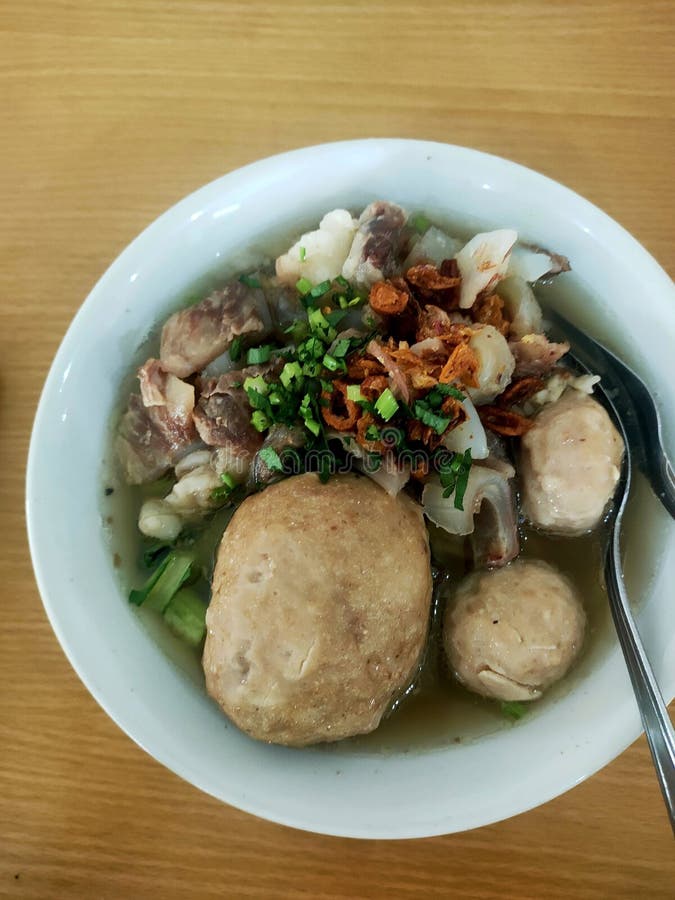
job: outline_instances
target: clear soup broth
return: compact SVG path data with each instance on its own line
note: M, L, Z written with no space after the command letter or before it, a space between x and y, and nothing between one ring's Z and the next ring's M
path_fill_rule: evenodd
M572 671L540 700L528 705L527 714L515 724L503 716L498 702L486 700L464 689L447 671L440 636L444 609L460 579L470 571L470 556L463 545L433 525L429 526L433 566L438 569L429 634L421 668L415 681L397 701L373 733L332 744L316 745L317 753L326 747L343 752L379 753L431 749L475 740L504 728L519 727L575 687L613 645L615 640L602 574L605 527L575 538L552 537L520 522L521 558L547 560L570 578L580 592L589 622L582 651ZM102 515L123 595L147 578L148 570L142 567L143 539L136 526L140 504L148 497L147 489L125 486L113 458L104 461L104 485L115 490L104 496ZM659 506L644 478L637 474L624 522L625 576L629 595L637 601L646 592L659 553L643 526ZM597 318L603 300L591 295L572 272L534 289L544 309L549 304L565 310L569 317L590 330L620 354L623 349L621 340L606 317ZM186 677L203 687L200 653L192 650L171 634L159 617L141 608L136 613L154 640ZM234 510L225 508L208 517L193 543L200 563L211 573L219 543ZM158 332L153 333L138 347L130 362L134 364L120 391L120 407L135 386L135 367L158 350ZM206 276L187 296L202 295L232 273L232 266ZM466 229L460 229L438 215L431 218L451 234L466 234ZM288 245L288 240L282 238L265 241L269 255Z

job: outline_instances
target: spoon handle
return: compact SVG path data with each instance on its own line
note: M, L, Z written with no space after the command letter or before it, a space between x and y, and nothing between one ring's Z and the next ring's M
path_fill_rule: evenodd
M619 529L616 527L608 547L605 565L605 576L612 614L638 705L642 721L673 831L675 836L675 733L651 666L647 657L631 611L621 572L619 550Z

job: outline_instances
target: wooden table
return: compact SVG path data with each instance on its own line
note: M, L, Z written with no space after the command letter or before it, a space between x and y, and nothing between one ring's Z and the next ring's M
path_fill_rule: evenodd
M0 635L0 895L10 897L281 897L675 898L675 852L644 739L594 778L540 809L494 826L461 835L408 842L361 842L313 836L265 823L202 795L143 754L100 710L70 669L45 618L31 572L24 529L23 473L31 423L43 378L69 321L99 275L139 230L180 197L228 170L260 157L301 145L356 136L410 136L464 144L510 157L562 181L597 203L635 234L672 274L674 227L673 35L675 6L668 2L414 2L231 2L155 0L6 0L0 7L2 102L0 264L1 344L2 625Z

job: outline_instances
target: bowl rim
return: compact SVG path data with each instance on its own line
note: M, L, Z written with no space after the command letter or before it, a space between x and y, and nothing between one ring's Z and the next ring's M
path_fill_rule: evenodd
M103 273L78 309L61 341L44 382L32 427L26 473L26 521L31 558L41 599L52 628L68 660L80 679L99 705L132 740L163 765L206 793L252 814L280 824L327 835L361 838L412 838L445 834L490 824L530 810L560 795L601 769L633 743L642 731L635 717L627 717L622 728L619 743L598 756L583 774L557 783L551 791L531 802L513 803L506 812L500 810L491 818L452 829L441 823L435 828L399 827L386 834L356 827L347 832L342 828L319 827L281 812L272 804L225 798L186 761L177 762L169 749L136 731L107 693L104 685L99 685L83 664L76 645L71 640L59 610L58 598L52 594L42 562L42 553L37 534L37 522L40 512L35 502L35 482L37 461L51 395L56 387L58 374L67 358L81 319L98 301L97 296L117 269L126 269L130 260L175 223L182 222L185 214L216 191L228 191L228 181L254 178L263 170L288 163L302 164L305 158L330 150L368 151L376 147L414 147L420 150L451 152L479 163L512 167L515 174L528 179L535 189L538 185L575 205L594 221L611 230L613 245L627 247L653 280L672 290L672 283L666 272L639 242L614 219L580 195L544 174L502 157L454 144L398 138L369 138L324 143L298 148L264 158L233 170L211 181L182 198L157 217L128 244ZM668 701L675 693L674 683L662 688Z

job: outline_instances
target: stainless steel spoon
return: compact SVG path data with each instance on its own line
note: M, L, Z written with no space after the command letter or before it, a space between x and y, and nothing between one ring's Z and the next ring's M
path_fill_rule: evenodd
M604 569L611 612L630 676L648 742L673 830L675 835L675 734L665 705L634 620L624 583L620 554L620 535L623 516L630 490L633 466L637 467L645 474L658 498L671 516L675 519L675 475L663 445L660 418L648 388L637 375L607 349L574 326L558 313L548 311L547 316L558 335L568 340L574 351L568 355L584 371L600 375L602 379L595 389L596 395L609 412L623 438L626 449L621 475L608 521L608 533Z

